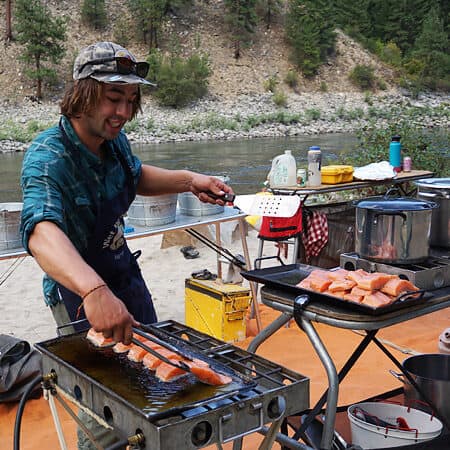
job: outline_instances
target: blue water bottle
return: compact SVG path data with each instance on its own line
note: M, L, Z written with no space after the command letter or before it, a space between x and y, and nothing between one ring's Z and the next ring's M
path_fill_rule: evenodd
M397 173L401 171L401 145L400 138L402 138L398 135L396 135L391 138L391 140L389 148L389 159L390 165L394 167L394 169Z

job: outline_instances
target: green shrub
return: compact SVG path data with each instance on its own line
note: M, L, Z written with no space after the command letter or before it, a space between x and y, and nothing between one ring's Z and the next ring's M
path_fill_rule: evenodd
M275 105L285 107L287 104L287 97L285 93L277 90L278 91L275 91L272 97L273 103L274 101Z
M375 87L376 79L374 72L374 68L370 66L362 65L356 65L354 69L350 73L349 77L353 84L354 84L363 90L373 89Z
M265 80L263 84L265 90L270 92L275 93L278 83L279 85L278 77L275 75L274 75Z
M402 63L402 54L400 49L394 42L390 41L384 46L382 48L379 54L380 58L387 63L392 65L396 67L400 67Z
M298 86L298 76L296 71L291 69L286 73L285 80L284 80L286 84L292 88L294 88Z
M91 25L94 29L105 29L107 22L107 18L105 6L105 0L84 0L82 5L81 12L81 17L85 24Z
M152 52L148 59L150 66L149 77L157 82L157 88L154 94L160 105L167 106L171 106L176 108L184 106L195 100L204 96L207 92L208 80L210 73L209 60L206 55L194 54L186 59L179 56L171 56L167 58L163 58L159 52Z
M125 124L124 128L127 133L130 132L134 132L138 130L139 128L139 122L137 119L133 119Z
M401 135L402 148L408 149L408 154L412 159L414 169L421 170L428 170L434 172L436 177L445 177L450 175L450 166L448 163L448 157L445 153L448 149L448 137L446 132L430 134L427 130L415 125L410 119L406 118L399 121L391 120L386 128L365 127L357 132L357 136L359 141L359 151L354 151L343 156L340 162L344 164L351 164L355 166L362 166L373 162L377 162L389 159L389 143L393 135L397 134Z
M320 84L320 91L323 92L328 92L328 86L326 82L324 81L323 80Z
M308 109L305 111L305 115L307 119L312 120L316 120L320 119L321 115L321 111L317 109L313 108L312 109Z

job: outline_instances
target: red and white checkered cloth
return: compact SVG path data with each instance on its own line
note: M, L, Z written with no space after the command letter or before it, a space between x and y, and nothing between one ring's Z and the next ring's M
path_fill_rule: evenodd
M308 213L306 220L306 230L304 230L302 238L303 244L305 249L306 261L309 262L312 256L318 256L328 241L328 223L326 214L315 211Z

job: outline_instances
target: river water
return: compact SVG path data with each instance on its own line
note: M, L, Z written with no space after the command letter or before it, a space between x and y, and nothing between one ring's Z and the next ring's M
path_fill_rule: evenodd
M307 151L309 146L318 145L322 148L323 164L333 164L342 151L351 151L356 147L357 141L355 136L348 134L326 134L300 137L252 139L248 140L229 141L182 142L145 145L133 145L133 151L143 162L170 169L188 169L214 175L228 176L235 193L242 194L254 193L261 189L270 169L272 159L286 150L291 150L296 159L298 167L307 167ZM6 153L0 155L0 202L10 202L21 201L20 180L20 172L24 153Z

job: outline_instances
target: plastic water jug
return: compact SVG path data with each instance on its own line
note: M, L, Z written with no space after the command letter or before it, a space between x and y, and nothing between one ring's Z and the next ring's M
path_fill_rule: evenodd
M276 156L272 161L272 165L269 178L271 188L277 187L279 188L281 187L296 186L296 163L295 159L290 150L286 150L283 154Z

